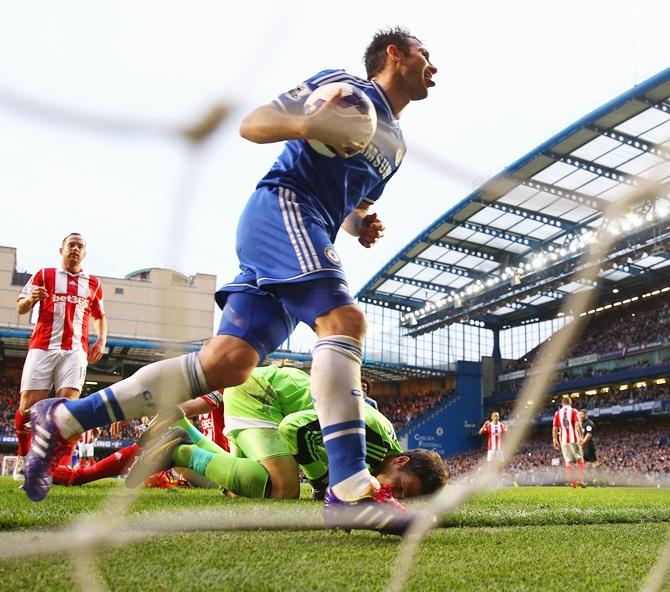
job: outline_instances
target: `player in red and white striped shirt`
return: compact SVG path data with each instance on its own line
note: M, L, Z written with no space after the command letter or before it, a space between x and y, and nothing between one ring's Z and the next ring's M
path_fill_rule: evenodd
M53 386L57 397L79 398L84 381L87 363L100 361L106 344L107 329L104 311L102 286L97 277L82 272L82 263L86 253L86 244L80 233L70 233L62 242L60 252L62 259L62 268L43 268L34 274L17 298L17 311L20 315L29 313L39 302L39 314L29 345L29 349L24 365L21 382L20 403L15 415L15 424L19 447L19 462L15 471L15 478L22 479L22 457L26 455L30 447L29 415L28 410L35 403L47 397ZM98 339L89 350L88 341L91 316Z
M488 435L487 462L498 461L503 462L503 437L508 429L508 425L504 422L500 422L500 414L495 410L491 415L491 420L485 422L479 431L479 435Z
M209 410L205 413L201 413L198 418L200 423L200 428L203 435L211 440L220 447L229 452L230 446L227 438L224 434L224 409L223 396L218 390L191 401L203 402L209 406ZM183 403L182 408L185 408Z
M583 486L583 475L584 463L582 450L579 443L582 438L582 427L578 412L571 405L572 401L569 395L563 395L561 399L562 407L554 414L552 433L553 447L558 450L560 446L565 462L566 479L572 487ZM577 480L574 476L574 464L577 464Z
M95 443L98 439L101 433L101 428L94 428L81 434L77 444L79 460L78 467L83 468L89 467L95 464L94 453Z

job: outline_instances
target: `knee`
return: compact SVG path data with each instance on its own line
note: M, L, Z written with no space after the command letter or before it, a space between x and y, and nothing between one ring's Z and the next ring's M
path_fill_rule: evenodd
M19 408L23 414L29 414L29 410L33 405L39 401L44 399L48 397L48 392L42 393L38 392L24 391L20 394Z
M243 340L230 336L217 336L205 345L199 354L199 359L209 387L213 389L222 389L227 387L236 386L245 382L259 361L259 357L255 349Z
M300 492L300 484L296 481L288 482L283 480L278 482L272 481L272 485L270 497L272 499L298 499Z
M344 335L361 340L364 338L367 331L367 323L365 315L357 305L346 305L335 309L317 319L315 323L318 336L339 335Z

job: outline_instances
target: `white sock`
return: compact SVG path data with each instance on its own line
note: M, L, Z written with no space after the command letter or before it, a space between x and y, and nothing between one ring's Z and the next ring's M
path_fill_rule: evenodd
M54 409L55 420L63 437L68 439L89 429L123 420L155 415L161 405L176 405L193 397L205 394L209 391L204 374L196 353L192 353L150 364L142 368L130 377L107 388L75 401L66 401Z
M346 501L353 501L367 495L370 489L371 476L365 463L365 425L363 419L364 396L362 392L360 376L362 343L356 339L348 336L338 335L320 339L315 343L311 372L311 387L329 461L329 477L332 489L337 497Z

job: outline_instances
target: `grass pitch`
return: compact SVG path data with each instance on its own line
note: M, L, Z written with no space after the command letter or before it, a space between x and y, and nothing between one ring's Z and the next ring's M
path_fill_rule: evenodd
M448 518L444 527L431 533L423 544L407 589L414 591L475 590L637 590L655 561L670 529L670 490L623 488L586 489L523 487L512 488L475 500ZM349 535L324 531L286 532L219 532L166 535L99 554L97 561L102 577L112 591L207 590L244 592L281 591L383 591L397 553L399 539L361 531ZM0 478L0 545L5 545L15 530L63 525L87 511L99 508L111 491L122 485L115 479L75 488L55 487L47 498L39 504L31 504L10 478ZM70 560L65 554L56 552L42 558L0 563L0 590L74 590ZM189 509L216 508L232 514L260 507L249 500L223 498L217 490L151 490L143 493L132 509L136 513L182 509L187 522ZM306 499L298 502L264 502L261 507L279 513L299 506L310 517L320 512L320 506Z

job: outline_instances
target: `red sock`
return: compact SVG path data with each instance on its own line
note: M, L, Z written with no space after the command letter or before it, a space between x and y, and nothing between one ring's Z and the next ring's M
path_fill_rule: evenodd
M582 481L583 479L584 465L584 460L579 460L577 464L578 481Z
M58 464L68 466L72 466L72 457L75 449L75 445L74 443L68 444L66 449L59 461Z
M138 444L133 444L114 453L89 467L76 470L77 475L72 483L78 485L103 478L117 476L123 473L132 460L139 454L140 450Z
M18 407L15 414L15 429L18 442L18 447L17 456L25 456L29 452L31 444L31 435L30 428L26 425L29 420L26 413L25 415Z
M574 469L572 465L573 464L566 464L565 466L565 470L566 478L568 482L572 482L574 478Z

